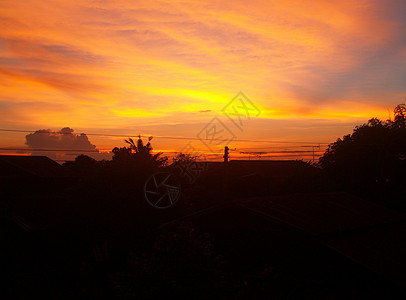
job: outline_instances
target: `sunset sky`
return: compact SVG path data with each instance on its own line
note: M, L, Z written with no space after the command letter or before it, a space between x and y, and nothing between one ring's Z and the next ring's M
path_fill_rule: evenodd
M235 138L228 145L236 152L262 151L266 152L295 151L300 147L309 150L315 144L332 142L372 117L388 119L397 104L406 102L406 0L369 0L213 1L137 1L133 0L99 1L34 0L30 1L0 0L0 128L34 131L42 129L60 130L68 126L76 133L86 133L91 143L99 149L110 149L115 146L124 146L123 137L91 135L96 134L154 136L152 143L156 150L174 152L182 150L193 136L194 147L202 151L220 151L223 143L210 150L199 139L199 134L216 117ZM228 118L222 111L241 90L257 110L239 125ZM26 148L26 133L0 132L0 148ZM172 140L168 136L186 138Z

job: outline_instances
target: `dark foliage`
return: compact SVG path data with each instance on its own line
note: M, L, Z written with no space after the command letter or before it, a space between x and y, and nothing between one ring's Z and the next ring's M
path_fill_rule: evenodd
M405 114L406 108L404 104L396 106L394 120L382 121L376 118L372 118L365 124L356 127L352 133L340 138L335 142L330 144L323 156L319 159L319 163L325 172L327 176L331 177L348 187L352 189L361 191L381 197L384 193L389 196L396 196L401 190L401 186L405 183L406 151L406 125Z
M152 154L152 147L150 141L153 137L149 137L148 142L145 146L142 140L140 135L136 143L132 138L124 141L129 144L129 147L117 148L112 149L114 154L112 161L118 164L126 164L129 166L134 166L151 168L155 168L162 167L166 166L168 161L167 157L161 157L162 152L156 154Z
M68 161L63 164L63 166L77 173L78 174L87 176L92 175L90 176L94 175L95 169L97 168L98 162L94 159L86 155L81 155L77 156L74 161Z

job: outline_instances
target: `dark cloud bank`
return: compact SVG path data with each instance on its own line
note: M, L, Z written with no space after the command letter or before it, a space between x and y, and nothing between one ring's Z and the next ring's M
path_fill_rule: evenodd
M110 160L112 153L100 153L96 146L91 142L85 133L79 133L81 134L74 133L74 130L69 127L65 127L58 131L53 131L49 129L44 129L38 130L33 133L26 135L26 144L31 150L32 155L40 155L47 156L57 161L74 160L75 157L81 154L84 154L98 160L104 160L102 159ZM51 151L56 150L58 151Z
M26 135L26 145L34 149L69 149L76 150L97 151L96 146L91 143L85 133L77 134L73 134L74 130L68 127L66 127L56 132L49 129L45 129L39 130L33 133Z

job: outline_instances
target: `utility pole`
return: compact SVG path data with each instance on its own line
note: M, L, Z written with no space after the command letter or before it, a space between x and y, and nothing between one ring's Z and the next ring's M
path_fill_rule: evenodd
M224 162L225 162L227 163L229 159L230 155L229 157L229 147L227 146L225 146L224 150L224 154L223 159L224 157Z
M228 200L229 198L229 182L228 173L229 163L228 165L229 157L229 147L227 146L225 146L224 151L224 157L223 155L225 166L224 164L223 183L223 198Z

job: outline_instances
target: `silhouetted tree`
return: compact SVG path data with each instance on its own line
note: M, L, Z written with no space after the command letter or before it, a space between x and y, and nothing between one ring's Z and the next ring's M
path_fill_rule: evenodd
M128 187L133 186L142 187L147 177L160 168L166 166L168 158L166 157L161 157L162 153L152 154L152 147L150 142L153 137L148 138L148 143L144 145L140 135L136 143L132 138L124 141L129 144L129 147L117 148L117 147L113 149L113 155L111 164L109 169L109 173L111 177L111 182L116 186L126 186Z
M394 189L402 183L405 179L405 161L401 159L406 153L406 138L405 105L398 105L395 109L395 120L382 121L376 118L372 118L367 123L360 126L356 126L352 134L348 134L329 145L323 156L319 160L319 164L323 169L327 175L352 188L374 192L376 188L384 186L390 186Z
M406 105L404 104L400 104L395 107L394 112L395 116L394 117L394 125L398 127L405 127L406 123L405 114L406 116Z
M130 138L124 141L130 145L129 147L117 148L117 147L113 149L113 162L121 163L125 163L130 165L141 166L147 166L155 168L167 166L168 157L161 157L162 152L152 154L153 149L150 142L153 137L148 137L148 142L145 146L140 135L136 143Z
M76 172L81 175L87 175L93 172L95 169L97 165L97 161L94 159L86 155L80 154L82 155L77 156L74 161L68 161L63 164L63 166L71 170Z
M172 159L174 164L180 163L183 164L188 165L191 163L195 162L199 157L198 155L193 155L189 153L185 153L179 152L181 153L177 153L173 159Z
M173 171L177 174L183 184L188 184L196 180L199 175L195 173L195 169L196 170L200 168L197 164L198 155L193 155L189 153L184 153L180 152L175 155L172 159L173 162L171 166Z

